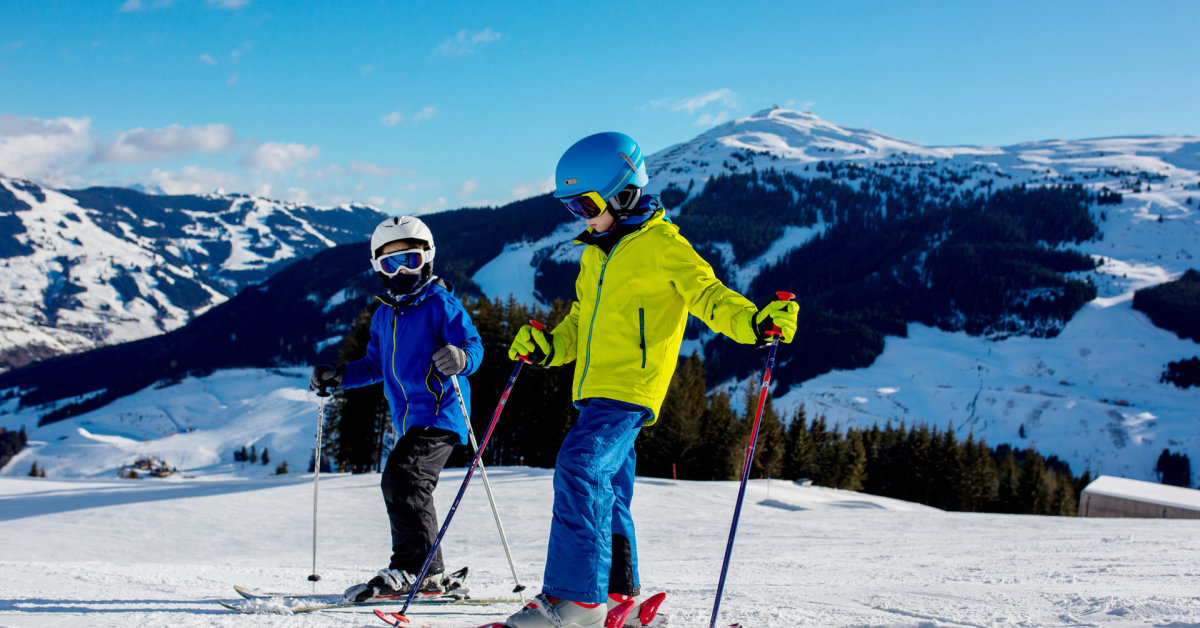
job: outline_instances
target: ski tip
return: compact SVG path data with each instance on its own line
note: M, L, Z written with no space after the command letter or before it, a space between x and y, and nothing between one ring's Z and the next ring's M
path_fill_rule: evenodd
M386 623L392 626L406 626L410 621L404 616L398 613L390 613L377 609L373 611L378 617Z

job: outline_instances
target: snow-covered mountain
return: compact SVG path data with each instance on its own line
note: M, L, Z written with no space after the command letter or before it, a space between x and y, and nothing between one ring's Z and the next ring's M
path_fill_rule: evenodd
M52 356L140 339L175 329L253 283L263 280L285 263L338 244L361 241L383 214L362 204L323 208L237 195L164 196L123 189L54 190L31 182L0 177L0 281L5 297L0 303L0 371Z
M995 444L1008 442L1059 455L1077 471L1086 469L1153 480L1155 461L1165 447L1200 461L1200 389L1181 389L1159 382L1166 363L1200 354L1200 345L1158 328L1130 306L1135 291L1172 280L1200 263L1200 136L1141 137L1031 142L1008 147L931 147L870 131L845 128L805 113L773 108L718 126L694 139L648 156L652 191L675 194L673 206L687 210L686 199L695 198L714 177L769 168L807 178L829 177L827 166L858 166L850 172L881 173L949 195L1024 186L1081 185L1096 193L1119 193L1120 201L1092 208L1099 236L1070 246L1098 261L1095 271L1074 274L1097 286L1097 297L1050 338L976 336L910 323L906 338L888 336L883 355L867 368L834 371L791 389L778 403L786 409L802 405L845 427L899 422L949 425ZM530 274L517 272L538 260L571 261L574 249L565 241L574 231L570 226L538 241L514 243L474 276L487 295L539 299ZM730 285L746 291L761 272L825 233L829 225L819 221L810 225L790 224L754 258L738 259L728 242L700 242L720 254ZM842 178L842 183L860 187L867 178ZM724 384L729 391L749 383L740 378ZM684 349L703 348L707 335Z
M808 367L812 353L837 356L851 348L809 337L781 350L777 407L786 412L802 404L845 428L889 422L926 423L972 433L993 445L1008 443L1060 456L1077 474L1084 470L1154 480L1154 462L1165 447L1200 461L1200 388L1181 389L1159 381L1166 363L1200 354L1200 345L1158 328L1130 305L1135 291L1173 280L1200 262L1200 137L1182 136L1033 142L1009 147L929 147L869 131L844 128L805 113L772 109L721 125L692 140L648 157L652 191L661 192L687 237L705 253L732 286L761 297L773 290L781 267L802 268L778 283L812 284L799 261L836 229L859 229L844 213L780 213L753 239L700 229L690 212L712 211L706 188L733 175L774 171L808 181L827 181L835 193L854 191L879 202L874 226L904 207L888 202L904 193L953 213L956 202L1020 186L1030 189L1077 185L1104 202L1085 207L1097 231L1090 239L1053 241L1046 249L1079 251L1098 262L1095 269L1065 273L1062 277L1094 287L1095 298L1059 319L1033 326L1007 310L989 313L1003 324L970 335L950 317L908 318L879 332L881 348L858 368L788 377ZM368 298L374 285L355 248L339 247L293 273L306 282L275 276L244 300L226 303L159 344L136 349L160 361L142 369L162 372L233 335L240 339L238 360L210 359L182 369L305 363L330 348ZM427 217L439 241L439 268L466 291L542 305L569 293L579 248L569 242L581 227L550 199L540 198L493 210L457 210ZM73 462L74 453L97 440L80 433L126 435L124 411L108 405L56 424L33 428L46 414L129 383L91 378L59 393L49 393L54 374L30 368L1 382L0 428L26 427L63 478L109 470ZM683 353L700 350L723 389L734 390L755 377L750 368L726 357L730 344L702 331L689 335ZM917 290L930 281L921 268L947 237L939 232L883 271L898 276L891 289ZM296 317L313 317L286 338L270 330L241 327L251 313L275 311L291 303ZM159 409L183 426L185 411L167 410L149 386L127 402ZM744 198L732 195L718 209L736 217L748 212ZM1052 289L1018 285L1018 300L1033 301ZM160 440L148 432L125 443L153 450ZM251 360L246 356L249 337L264 341ZM250 443L241 436L222 445L224 453ZM745 187L769 188L778 184L751 177ZM92 359L85 371L120 355L114 352ZM5 468L5 476L27 471L27 461Z

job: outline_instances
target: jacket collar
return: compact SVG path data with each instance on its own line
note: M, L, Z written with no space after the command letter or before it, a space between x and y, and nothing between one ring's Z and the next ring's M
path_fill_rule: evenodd
M597 234L590 228L578 235L572 241L578 244L593 245L610 251L613 245L627 236L640 234L658 225L669 223L665 215L665 208L659 208L641 224L631 225L624 223L615 226L608 232L601 234Z
M375 297L381 302L392 307L411 306L418 305L439 288L453 295L453 286L441 278L435 275L418 289L412 293L399 295L389 290Z

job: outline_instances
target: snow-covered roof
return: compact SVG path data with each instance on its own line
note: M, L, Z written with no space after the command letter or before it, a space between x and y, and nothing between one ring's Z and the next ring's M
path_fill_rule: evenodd
M1095 494L1128 499L1193 510L1200 510L1200 490L1110 476L1100 476L1084 489L1085 493Z

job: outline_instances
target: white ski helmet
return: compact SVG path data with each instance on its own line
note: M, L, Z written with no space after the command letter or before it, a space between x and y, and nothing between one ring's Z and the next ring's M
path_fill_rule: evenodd
M432 261L435 253L434 239L432 233L426 225L416 217L406 216L399 216L386 219L377 226L372 234L370 244L372 262L377 258L381 249L389 243L401 240L417 240L428 244L428 261Z

